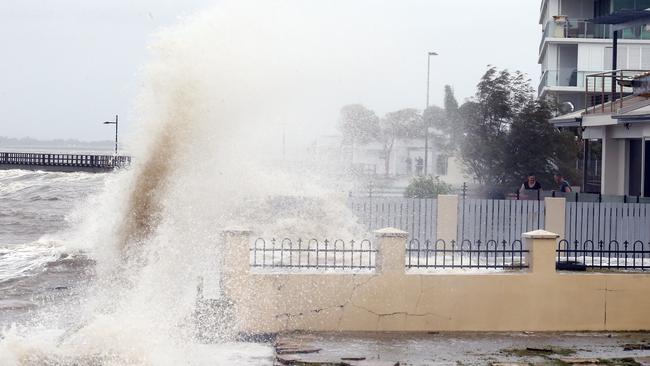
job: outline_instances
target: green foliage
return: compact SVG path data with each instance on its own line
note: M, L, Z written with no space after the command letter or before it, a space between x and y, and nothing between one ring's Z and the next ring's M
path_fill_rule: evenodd
M477 92L474 99L465 103L459 108L458 112L463 121L462 126L463 136L460 145L460 155L469 173L483 185L515 187L521 184L528 172L535 172L543 186L550 187L553 173L557 169L562 170L566 176L575 177L575 162L579 153L579 147L571 134L563 133L554 128L548 121L552 116L552 108L544 101L537 100L528 80L519 72L511 73L506 70L499 71L491 66L477 85Z
M434 198L441 194L450 194L453 188L448 184L442 181L438 177L424 176L422 177L416 177L411 180L410 184L406 188L404 196L408 198Z
M388 175L390 164L390 155L392 151L394 143L397 138L414 138L422 136L424 128L421 116L417 110L412 108L408 108L385 114L387 115L380 120L379 127L380 125L379 139L383 146L382 150L384 158L385 171Z
M422 138L431 127L430 142L441 154L460 157L466 171L485 187L495 186L514 189L519 186L529 172L535 172L543 187L553 187L552 176L554 171L560 170L570 182L579 182L575 164L581 153L581 146L574 134L557 130L548 122L555 108L547 101L537 100L529 81L524 74L490 67L478 82L475 97L459 106L451 86L445 86L444 107L430 106L420 114L417 109L408 108L389 113L380 119L372 111L357 103L342 107L339 126L343 134L345 145L375 141L382 145L382 155L385 161L385 171L389 172L390 156L397 138Z
M456 155L463 137L462 119L460 117L458 103L454 95L453 89L449 85L445 85L444 110L436 106L431 106L422 113L427 127L433 127L433 132L431 136L432 143L436 147L438 151L442 152L449 156Z
M450 113L458 110L459 106L454 94L453 88L449 85L445 85L444 90L445 94L444 99L444 108L446 112Z
M424 128L421 115L415 108L408 108L388 113L380 122L380 134L386 138L390 139L403 138L413 138L422 137L424 132Z
M362 105L358 104L350 104L341 108L339 122L339 127L343 136L343 140L345 144L364 143L376 139L379 135L379 120L374 111L368 109Z

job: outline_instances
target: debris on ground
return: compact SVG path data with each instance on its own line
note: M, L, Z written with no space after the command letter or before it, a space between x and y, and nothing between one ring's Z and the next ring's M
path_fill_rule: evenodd
M513 332L509 333L437 332L435 336L425 333L310 333L292 332L279 335L274 344L276 349L276 366L292 365L297 366L432 366L593 366L650 366L650 332L616 332L612 333L584 332Z
M537 356L541 357L551 355L555 355L568 356L572 355L576 353L576 351L572 349L555 347L527 347L520 349L507 349L501 350L501 353L514 356L521 357L533 357Z
M622 345L624 351L644 350L650 350L650 344L646 343L638 343L634 344L626 344Z

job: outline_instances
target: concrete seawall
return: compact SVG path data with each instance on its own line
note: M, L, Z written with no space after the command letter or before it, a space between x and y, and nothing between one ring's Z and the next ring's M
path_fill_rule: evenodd
M316 331L552 331L650 330L650 275L642 273L575 273L555 271L557 235L541 230L524 234L524 239L530 251L527 260L531 268L521 271L481 274L472 273L436 274L409 274L404 265L407 234L399 230L387 228L376 232L377 270L367 274L299 274L257 273L249 269L249 233L245 231L230 231L226 239L224 277L224 294L234 306L235 330L254 333L301 330Z

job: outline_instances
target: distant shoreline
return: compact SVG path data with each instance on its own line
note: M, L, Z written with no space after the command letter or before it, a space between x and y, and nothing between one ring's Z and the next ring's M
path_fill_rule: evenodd
M17 138L12 138L4 136L0 136L0 151L7 152L53 153L73 153L96 154L103 154L112 155L114 151L114 141L109 140L91 141L83 141L75 139L61 139L41 140L29 137ZM123 149L120 145L120 154L127 154L127 149Z
M39 153L58 154L87 154L108 155L112 155L114 152L114 146L110 146L106 147L102 146L50 146L42 145L20 146L13 146L0 144L0 151L3 152ZM119 151L120 155L128 155L128 151L121 149Z

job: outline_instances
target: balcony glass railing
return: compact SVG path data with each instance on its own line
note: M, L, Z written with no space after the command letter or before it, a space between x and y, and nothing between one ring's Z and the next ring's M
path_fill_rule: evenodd
M583 20L567 19L569 20L559 22L554 20L548 21L545 27L542 39L540 43L540 52L543 46L544 41L547 37L556 38L581 38L604 39L612 38L612 30L611 25L600 24L596 24ZM620 31L619 38L623 39L646 40L650 40L650 29L646 25L628 28Z
M542 75L538 90L540 94L544 87L555 87L559 86L564 87L577 87L584 88L585 84L585 75L596 73L596 71L579 71L575 69L565 68L567 69L551 70L546 70ZM606 79L605 83L609 82ZM611 86L611 83L608 84ZM599 83L598 87L600 87Z
M544 29L544 38L548 37L557 38L593 38L600 39L611 38L611 25L600 24L596 24L583 20L568 19L567 21L557 22L552 20L547 23Z

